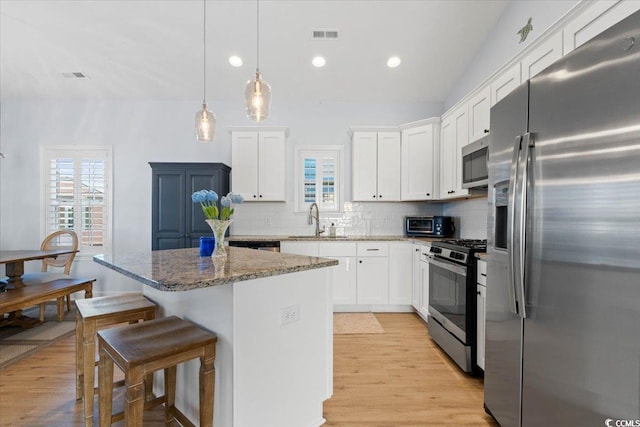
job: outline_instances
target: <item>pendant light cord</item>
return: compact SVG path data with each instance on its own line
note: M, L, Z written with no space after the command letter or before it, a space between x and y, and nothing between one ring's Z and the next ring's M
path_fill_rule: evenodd
M204 59L203 64L203 105L207 104L206 103L206 63L207 59L206 44L206 0L203 0L203 8L204 12L203 17L203 55Z
M260 21L259 16L260 12L259 5L259 0L256 0L257 8L257 26L256 24L257 29L256 33L257 41L257 63L256 72L260 71L259 70L260 51L259 34L259 23Z

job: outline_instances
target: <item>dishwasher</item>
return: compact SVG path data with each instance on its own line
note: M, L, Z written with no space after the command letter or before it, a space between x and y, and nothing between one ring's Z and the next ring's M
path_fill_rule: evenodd
M254 240L250 241L231 240L229 242L229 246L234 247L239 247L259 250L275 252L280 252L280 240Z

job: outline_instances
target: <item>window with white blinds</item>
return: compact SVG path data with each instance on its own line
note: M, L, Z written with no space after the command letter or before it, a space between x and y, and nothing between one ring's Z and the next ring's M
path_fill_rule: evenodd
M106 253L110 247L111 234L109 224L111 216L111 147L89 147L83 146L63 147L48 146L42 148L44 187L43 215L45 236L58 230L68 229L75 231L78 236L80 254Z
M306 211L312 203L317 203L321 211L330 211L335 212L340 210L340 182L342 155L342 147L330 146L304 147L306 146L296 147L297 158L296 177L296 203L298 211Z

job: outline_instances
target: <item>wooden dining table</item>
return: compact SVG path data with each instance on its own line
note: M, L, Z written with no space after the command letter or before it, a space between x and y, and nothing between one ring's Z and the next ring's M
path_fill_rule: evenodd
M6 291L10 293L12 289L18 289L25 286L22 280L24 273L24 262L34 260L41 260L47 258L54 258L61 255L77 252L79 250L69 249L39 250L0 250L0 264L5 264L5 273L8 278L6 284L0 281L0 287L7 287ZM9 314L9 319L4 319L3 323L10 324L17 324L23 327L31 327L39 323L39 320L22 315L22 309ZM0 320L2 317L2 313L0 313Z
M14 287L19 288L24 286L22 279L24 272L24 262L32 260L41 260L47 258L54 258L61 255L77 252L79 250L69 249L57 249L53 250L0 250L0 264L6 264L5 269L5 273L8 278L8 283Z

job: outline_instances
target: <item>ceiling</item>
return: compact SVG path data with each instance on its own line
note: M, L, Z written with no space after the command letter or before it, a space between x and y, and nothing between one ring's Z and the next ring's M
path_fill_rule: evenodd
M264 79L273 86L273 97L298 101L349 101L442 102L464 71L507 5L509 1L351 0L261 0L260 5L260 66ZM203 2L199 0L0 0L0 95L4 98L131 99L192 100L201 98L203 93ZM207 101L233 101L243 97L245 83L253 76L256 64L256 2L247 0L207 0ZM313 40L313 29L330 29L339 31L339 40ZM231 54L241 55L245 64L239 68L230 67L228 59ZM393 70L384 65L390 55L400 56L402 64ZM318 54L325 56L327 63L324 68L313 68L311 58ZM65 79L61 73L83 72L87 79Z

